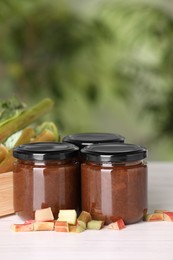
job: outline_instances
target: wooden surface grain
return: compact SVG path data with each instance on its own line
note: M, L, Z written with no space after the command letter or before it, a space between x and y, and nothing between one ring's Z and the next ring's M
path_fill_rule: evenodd
M14 213L13 202L13 172L8 172L6 173L1 173L0 176L0 217L3 216L8 215Z

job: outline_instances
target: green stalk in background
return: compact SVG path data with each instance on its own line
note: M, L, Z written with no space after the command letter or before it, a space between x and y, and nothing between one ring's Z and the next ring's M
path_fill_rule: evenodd
M43 115L51 109L53 105L53 101L51 99L47 98L45 99L44 99L40 102L34 106L25 110L17 117L13 118L6 123L1 126L0 129L0 142L3 143L9 136L22 129L28 126L33 122Z
M44 122L35 129L36 130L36 134L37 136L36 138L42 134L45 132L46 133L51 133L54 141L57 140L55 141L60 141L60 137L58 131L58 129L54 122L46 121Z
M0 173L4 173L10 171L14 170L13 169L13 167L15 160L15 158L13 156L13 150L11 149L10 148L9 152L6 157L0 164ZM22 131L21 135L16 142L14 146L15 147L22 144L30 142L31 138L35 136L35 133L33 129L29 127L27 128L26 128Z

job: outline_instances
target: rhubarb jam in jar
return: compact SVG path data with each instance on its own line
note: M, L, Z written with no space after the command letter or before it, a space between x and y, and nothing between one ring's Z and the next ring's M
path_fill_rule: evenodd
M146 148L134 144L114 143L106 143L104 144L97 144L86 147L81 150L84 158L81 167L81 179L82 201L82 209L91 213L93 219L104 220L106 225L117 220L117 218L121 217L127 225L138 222L142 219L147 210L147 164L145 160L147 156L147 152Z
M99 143L112 142L124 143L125 138L122 136L118 134L110 133L78 133L76 134L68 135L64 137L62 141L65 142L71 143L77 146L81 149L85 147L86 146Z
M58 216L59 209L75 209L78 211L80 207L80 178L79 163L77 159L79 148L71 144L66 143L46 142L41 142L39 143L31 143L18 146L13 151L13 156L17 159L14 168L13 182L14 186L14 209L17 214L24 219L34 219L35 210L43 208L51 207L55 220Z

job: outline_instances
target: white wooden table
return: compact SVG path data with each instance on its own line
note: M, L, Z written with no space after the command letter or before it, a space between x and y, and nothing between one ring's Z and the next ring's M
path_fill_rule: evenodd
M126 228L120 231L109 230L105 228L99 231L91 231L89 230L79 234L70 233L44 232L15 233L10 230L10 225L21 221L16 215L0 218L0 260L16 259L17 260L67 260L126 260L135 260L152 259L154 260L173 259L173 222L154 222L150 223L142 222L135 224L126 226ZM173 163L149 163L149 174L148 184L149 188L148 192L149 200L149 211L153 211L155 209L167 209L173 212Z

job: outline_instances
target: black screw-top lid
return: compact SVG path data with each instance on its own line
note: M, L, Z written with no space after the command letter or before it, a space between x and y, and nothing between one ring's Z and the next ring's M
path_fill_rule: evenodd
M89 146L86 147L81 150L82 154L83 154L86 161L99 162L128 162L141 160L147 157L147 149L144 147L133 144L119 143L105 143L101 144L96 144Z
M38 142L36 143L30 143L21 145L14 148L13 152L13 156L16 158L24 160L29 160L33 161L34 160L38 161L47 160L62 160L71 158L78 155L79 148L78 147L74 145L69 143L49 142Z
M66 136L63 138L63 142L66 142L71 143L76 145L81 149L86 146L91 145L97 143L114 142L121 142L123 143L125 139L124 137L118 134L108 133L77 133L79 134L74 134Z

